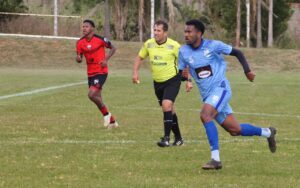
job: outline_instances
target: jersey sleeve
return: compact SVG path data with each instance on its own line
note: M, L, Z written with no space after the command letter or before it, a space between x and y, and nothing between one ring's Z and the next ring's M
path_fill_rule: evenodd
M183 57L181 50L179 50L178 61L178 69L181 70L185 69L187 66L187 65Z
M149 54L147 46L147 43L144 43L144 44L140 50L138 55L142 58L144 58L142 59L146 58Z
M213 44L213 48L215 52L219 54L223 54L227 55L230 54L232 50L232 46L224 43L221 41L214 41Z
M107 48L112 48L112 43L105 37L103 38L104 44L104 46Z
M177 43L176 42L174 50L174 54L176 58L176 62L178 62L179 54L180 45L181 44Z

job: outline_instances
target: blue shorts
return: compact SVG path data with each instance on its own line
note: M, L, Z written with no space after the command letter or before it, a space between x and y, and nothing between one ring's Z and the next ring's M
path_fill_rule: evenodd
M205 98L203 102L207 104L209 104L215 108L218 112L217 116L215 118L216 121L221 125L224 121L228 115L233 113L231 106L230 107L229 102L230 100L232 95L230 87L228 82L226 85L224 80L221 85L213 89L213 91Z

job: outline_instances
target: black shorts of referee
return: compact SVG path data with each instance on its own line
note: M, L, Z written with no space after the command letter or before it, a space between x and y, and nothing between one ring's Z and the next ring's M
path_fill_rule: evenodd
M156 96L161 107L162 105L162 101L168 99L166 100L170 100L174 103L177 96L179 92L181 83L181 78L180 74L178 74L173 77L163 82L155 82L154 80L154 88Z

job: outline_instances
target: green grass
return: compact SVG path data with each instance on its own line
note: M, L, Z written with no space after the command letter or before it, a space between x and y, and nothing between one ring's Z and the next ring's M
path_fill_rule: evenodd
M237 118L242 122L250 122L260 125L267 126L272 125L278 128L278 150L274 155L269 152L265 139L254 137L247 138L229 136L224 130L219 128L220 135L221 157L223 164L223 169L218 171L201 171L201 165L209 160L210 154L204 130L199 120L199 112L201 105L196 87L191 93L185 93L183 85L176 103L180 124L186 143L185 147L157 148L156 143L163 132L162 121L162 115L155 98L150 74L146 71L142 71L142 82L139 86L131 84L131 70L117 70L113 69L104 89L104 100L110 109L116 116L120 124L120 128L111 130L104 129L102 125L102 118L95 106L87 99L87 85L81 85L49 91L31 95L0 100L0 187L137 187L289 187L299 187L300 179L300 171L299 167L300 157L300 131L298 124L300 117L299 85L300 77L297 73L267 73L258 72L257 80L254 84L247 82L241 73L228 72L228 76L232 84L233 93L232 106L237 113ZM15 74L16 69L2 67L0 71L0 96L31 90L81 81L85 79L84 70L28 69L22 69ZM260 116L253 113L265 113Z

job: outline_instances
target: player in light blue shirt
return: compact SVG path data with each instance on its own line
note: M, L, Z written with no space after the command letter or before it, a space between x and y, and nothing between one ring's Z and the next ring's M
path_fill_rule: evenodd
M275 139L276 129L272 127L266 128L262 128L246 123L240 124L235 118L232 110L229 104L232 95L229 81L226 77L226 62L223 57L223 55L229 55L237 57L243 68L247 79L252 82L254 80L255 74L251 71L245 58L242 52L220 41L214 40L209 40L202 38L205 30L205 27L201 21L197 20L191 20L186 22L185 31L185 36L186 44L180 48L179 55L179 69L181 73L184 68L189 67L189 71L194 80L195 81L201 95L202 100L204 104L200 113L200 117L205 129L210 146L211 152L211 160L201 167L206 170L211 169L221 169L222 165L220 160L219 151L218 132L214 122L214 119L228 132L233 136L262 136L267 138L270 150L273 154L276 150L276 143Z

